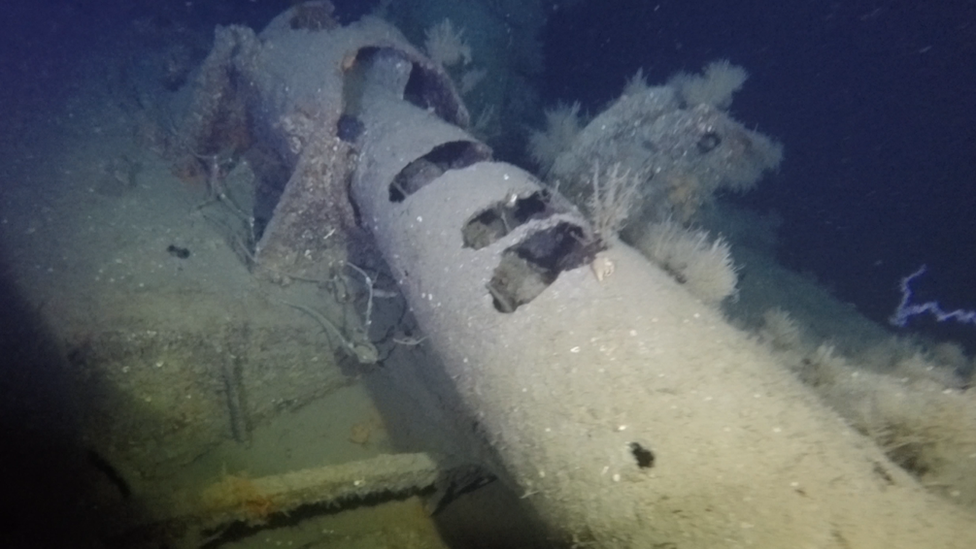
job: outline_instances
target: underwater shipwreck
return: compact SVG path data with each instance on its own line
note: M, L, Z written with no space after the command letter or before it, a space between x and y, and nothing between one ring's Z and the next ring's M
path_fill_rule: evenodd
M690 263L669 245L705 213L715 191L746 191L781 162L782 145L732 119L723 107L744 78L722 61L658 87L635 77L618 100L584 123L572 106L550 114L550 133L532 138L536 174L495 158L491 136L470 112L445 54L417 48L392 24L371 15L340 25L327 2L305 2L283 12L259 32L243 26L218 27L210 51L160 111L172 125L155 141L167 167L206 195L191 211L237 273L233 283L214 282L225 294L199 324L188 322L196 297L172 306L173 330L142 326L75 337L67 356L91 402L81 427L92 461L127 497L105 502L99 527L104 538L126 546L206 547L304 515L418 494L435 517L464 495L494 485L543 544L570 547L936 547L971 547L972 515L922 486L909 467L834 412L778 357L769 317L765 341L729 323L717 304L736 297L735 271L725 242L691 230L683 242L709 259L705 266ZM169 494L134 506L141 487L177 473L222 442L246 448L275 443L255 439L255 428L361 379L376 402L377 417L357 425L350 436L363 446L382 429L389 432L395 452L267 474L229 472L194 493ZM167 258L181 270L207 248L173 240ZM719 74L730 82L717 96L702 97L703 82ZM555 143L559 124L575 125L571 138ZM146 401L144 386L165 387ZM130 373L132 361L149 365Z

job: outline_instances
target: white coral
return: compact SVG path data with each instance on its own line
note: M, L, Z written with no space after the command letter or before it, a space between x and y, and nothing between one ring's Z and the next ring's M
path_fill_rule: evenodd
M713 240L707 231L686 229L680 224L671 220L658 223L653 223L635 244L640 251L683 284L704 303L719 304L723 299L736 295L737 273L728 243L720 236Z
M639 194L641 178L629 170L622 168L619 162L608 169L601 172L599 163L595 163L591 180L592 193L588 201L587 206L594 229L599 236L604 239L611 239L617 236L627 220L639 204Z
M551 169L559 155L571 149L582 128L582 121L579 113L581 106L578 101L570 105L561 103L554 107L545 111L546 123L546 131L532 131L528 145L530 154L532 158L540 168L543 174L547 174Z
M440 23L426 30L425 48L429 57L435 62L445 67L454 65L462 61L465 65L471 62L472 58L471 47L463 40L464 29L455 30L450 19L446 18Z
M705 67L701 75L695 75L684 73L677 74L669 80L668 85L675 89L688 106L703 104L708 104L720 109L727 109L731 104L733 94L740 89L748 77L746 70L739 66L733 65L727 60L712 61Z

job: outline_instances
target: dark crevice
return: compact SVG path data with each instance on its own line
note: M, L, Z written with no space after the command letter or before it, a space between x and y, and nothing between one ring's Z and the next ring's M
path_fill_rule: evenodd
M489 160L491 155L490 149L486 145L473 141L462 140L447 142L437 146L428 153L405 166L395 177L389 188L389 198L391 202L400 202L447 171L454 169L462 169L480 161Z
M253 221L253 237L255 241L260 240L273 215L276 207L292 174L291 166L277 151L261 142L257 142L255 146L248 150L246 158L255 176L254 201L252 209Z
M504 313L514 312L518 307L530 302L554 282L561 272L587 264L592 261L600 246L597 240L589 238L582 227L568 222L561 222L552 227L535 232L503 252L501 260L487 286L497 310Z
M466 127L469 121L466 111L460 103L456 92L449 78L443 73L417 63L413 63L413 68L410 74L404 93L404 100L424 110L429 110L448 123L462 127Z
M359 113L362 87L374 62L395 59L410 63L409 73L404 84L399 80L399 76L387 74L383 77L396 76L389 83L396 82L401 88L394 91L401 93L404 100L423 110L432 112L447 123L466 128L469 122L468 114L447 74L399 49L387 47L367 46L357 51L354 57L347 58L342 64L345 79L344 86L352 95L344 93L344 113L355 115Z
M343 113L338 120L336 135L343 141L349 143L356 143L363 134L365 127L361 120L354 115Z
M543 219L558 213L563 213L567 210L556 205L552 202L553 196L548 190L540 190L523 197L514 194L507 199L497 202L473 215L470 220L466 222L462 229L463 245L468 248L479 249L490 245L505 236L518 227L533 219Z

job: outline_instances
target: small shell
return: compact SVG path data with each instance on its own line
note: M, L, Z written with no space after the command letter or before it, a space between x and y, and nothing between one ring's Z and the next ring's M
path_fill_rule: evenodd
M602 255L598 255L591 264L591 269L598 281L602 282L606 278L607 278L613 274L615 270L615 263L610 259Z

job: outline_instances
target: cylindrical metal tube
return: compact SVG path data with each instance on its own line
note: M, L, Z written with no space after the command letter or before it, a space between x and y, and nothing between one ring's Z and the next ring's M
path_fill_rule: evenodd
M353 197L418 321L441 360L465 415L470 417L503 466L500 473L561 538L598 547L916 547L947 536L965 546L967 521L963 513L927 495L871 445L863 443L762 348L629 247L618 245L599 253L586 222L576 211L560 207L530 174L503 162L430 161L430 155L448 143L475 143L439 119L386 93L362 104L365 130L362 155L352 185ZM436 166L411 170L424 161Z
M298 100L318 97L352 66L363 81L343 86L343 96L355 94L358 154L350 188L362 223L370 230L444 370L434 391L461 408L500 463L499 474L566 540L593 547L972 547L971 516L931 496L837 418L767 352L633 250L620 244L602 252L584 218L516 166L490 161L488 149L457 126L467 118L443 73L373 20L331 32L292 31L282 19L239 65L251 86L250 109L270 121L285 120L306 108L339 119L339 106ZM301 251L292 233L300 227L315 237L315 215L331 204L313 172L288 184L275 216L309 211L300 224L281 224L283 251ZM331 147L296 147L297 163L329 164ZM324 51L332 52L329 73L315 75L302 60L315 59ZM288 134L280 124L267 123L264 132ZM315 115L299 120L314 126Z

